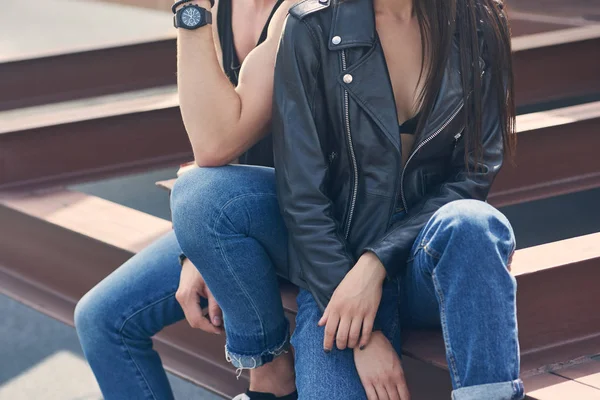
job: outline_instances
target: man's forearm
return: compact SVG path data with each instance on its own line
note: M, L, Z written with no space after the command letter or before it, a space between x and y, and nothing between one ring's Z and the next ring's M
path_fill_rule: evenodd
M183 119L194 153L196 160L199 164L212 164L219 163L219 151L226 145L228 133L232 132L240 118L241 109L240 98L221 68L215 48L212 26L207 25L195 30L178 29L178 87L180 106ZM207 0L193 1L203 8L210 9L210 2Z

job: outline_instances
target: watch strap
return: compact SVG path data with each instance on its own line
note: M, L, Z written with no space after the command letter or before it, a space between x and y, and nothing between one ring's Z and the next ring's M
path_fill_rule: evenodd
M181 5L192 1L194 0L178 0L173 4L171 9L174 15L175 14L177 13L177 8ZM211 4L211 8L214 7L215 1L216 0L209 0Z

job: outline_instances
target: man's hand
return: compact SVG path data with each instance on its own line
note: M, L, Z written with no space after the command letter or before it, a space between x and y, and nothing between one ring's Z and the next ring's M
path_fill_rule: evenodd
M356 367L367 396L368 400L410 400L410 396L399 357L389 341L381 332L378 331L373 333L370 341L366 347L362 350L354 349L354 358Z
M191 326L209 333L219 334L223 332L222 311L207 286L203 278L195 266L187 258L183 264L181 273L179 286L175 296L177 300L183 309L186 319ZM200 302L200 297L208 298L208 306L209 318L204 317Z
M375 254L368 252L361 257L357 263L347 274L335 291L322 317L319 322L319 326L325 326L324 349L327 351L332 349L335 340L338 349L355 348L360 342L361 347L366 346L372 333L375 318L382 295L382 287L386 274L385 269Z

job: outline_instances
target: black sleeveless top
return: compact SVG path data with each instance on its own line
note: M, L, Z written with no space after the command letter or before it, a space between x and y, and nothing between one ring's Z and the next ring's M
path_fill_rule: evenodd
M217 28L223 56L223 68L225 73L235 87L238 83L239 73L241 66L235 49L231 15L232 11L231 0L219 0L217 16ZM273 156L272 138L268 135L251 148L239 158L239 163L265 166L270 167L274 167ZM284 0L277 0L277 1L261 33L257 46L262 43L266 38L269 24L275 12Z

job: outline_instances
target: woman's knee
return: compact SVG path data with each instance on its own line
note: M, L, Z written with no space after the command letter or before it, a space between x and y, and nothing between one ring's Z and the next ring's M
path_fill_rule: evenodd
M452 234L461 237L472 238L474 243L480 243L484 240L489 240L502 247L506 247L510 251L514 250L515 241L514 234L510 223L506 217L502 213L492 206L485 202L476 200L458 200L447 204L440 208L434 217L444 225L450 228Z

